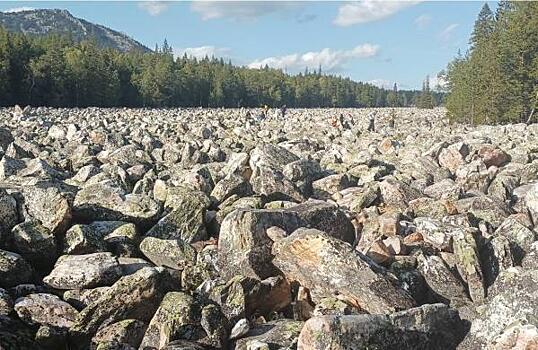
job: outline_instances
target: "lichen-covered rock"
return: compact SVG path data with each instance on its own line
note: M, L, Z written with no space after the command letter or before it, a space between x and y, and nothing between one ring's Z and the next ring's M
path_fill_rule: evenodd
M211 192L210 196L216 203L221 203L228 198L233 195L237 195L241 197L248 196L252 194L252 186L243 176L233 173L227 175L217 183Z
M466 329L456 311L442 304L426 305L389 315L365 315L325 316L312 318L306 322L300 334L298 342L298 349L381 349L455 349L464 336Z
M420 254L417 256L418 264L418 269L425 280L427 285L433 293L432 297L435 301L444 303L454 307L462 306L470 302L464 286L458 278L453 274L440 257L434 255L430 256Z
M171 212L158 221L158 223L149 230L146 235L162 239L178 239L188 243L199 241L207 238L207 232L205 226L205 215L209 202L205 200L195 193L185 193L184 196L175 200L169 195L165 206L174 206Z
M47 269L53 265L57 256L57 247L55 238L47 228L37 222L25 222L14 226L12 234L12 243L17 252L23 256L25 260L31 263L39 269Z
M43 282L52 287L58 289L78 289L99 287L113 284L115 281L121 277L121 269L117 259L110 253L95 253L83 255L64 255L59 258L50 274L43 278Z
M264 196L270 201L279 200L283 200L301 202L305 200L299 189L279 171L266 167L256 167L253 172L250 181L254 193Z
M19 217L17 209L17 204L16 200L12 196L8 195L4 189L0 189L0 244L4 240L11 230L19 221Z
M470 297L475 302L480 302L484 300L486 296L486 290L480 258L476 242L472 233L468 231L459 231L454 237L453 248L456 259L456 266L460 276L467 284Z
M151 237L145 237L140 244L140 250L144 255L147 258L153 263L158 266L163 266L175 269L181 270L188 266L194 265L196 261L196 250L188 244L176 239L162 239Z
M130 345L135 348L139 347L147 327L147 323L134 319L126 319L104 327L98 331L92 339L92 344L97 344L109 342L116 342Z
M252 327L247 334L232 345L232 349L238 350L265 349L258 346L266 343L268 350L270 345L276 348L282 349L293 348L295 345L304 322L286 319L279 319L281 320L272 321Z
M266 315L274 311L278 311L291 304L291 295L290 286L284 278L280 277L274 277L262 281L252 278L237 275L225 283L218 285L211 289L209 297L219 305L230 322L236 322L242 318L249 318L256 314Z
M81 345L87 344L99 328L126 319L137 319L145 322L150 320L152 316L157 309L162 299L169 289L170 283L170 277L163 268L144 268L131 275L123 277L119 280L97 300L91 303L81 311L75 323L70 330L71 339L74 344Z
M30 186L24 188L23 192L25 205L29 215L41 222L41 224L55 234L61 233L65 232L70 223L72 215L70 200L56 187L46 187Z
M458 168L465 163L465 158L469 153L469 148L467 144L459 142L442 149L439 154L438 160L440 165L448 169L454 174Z
M80 310L84 308L88 305L100 298L110 287L98 287L90 289L81 289L67 290L63 295L64 300L72 305L76 308Z
M20 319L31 325L44 325L63 328L69 328L73 325L78 313L76 309L56 296L51 294L38 293L40 294L31 294L25 297L20 298L16 300L14 308Z
M77 194L74 201L74 210L76 217L83 221L100 221L115 220L131 222L145 225L154 222L160 213L161 209L159 204L147 195L127 194L121 188L112 186L109 182L99 182L84 186Z
M129 243L134 244L137 237L136 229L133 224L121 221L97 221L87 225L78 224L71 227L66 233L64 239L64 252L67 254L86 254L105 251L110 248L112 251L118 245L127 242L120 242L122 238Z
M508 332L511 327L518 324L523 325L531 325L538 327L537 321L535 316L538 309L538 293L535 292L538 285L538 271L534 270L524 270L518 267L514 267L501 272L490 292L487 303L477 309L478 316L473 320L470 331L465 342L468 348L482 348L493 347L500 336L504 333Z
M205 334L199 323L200 317L200 307L190 295L180 292L169 292L164 297L160 305L148 326L143 338L140 348L146 350L161 349L172 340L178 339L195 340L202 338Z
M328 297L337 293L348 303L362 310L372 313L386 313L409 308L414 306L414 302L408 294L397 285L397 281L372 263L368 259L352 249L350 245L331 237L323 232L315 229L299 229L289 236L276 242L273 247L274 263L284 274L288 280L297 281L303 286L310 289L314 302L323 297Z
M15 253L3 250L0 250L0 288L8 288L13 287L19 284L28 283L32 281L33 277L33 272L31 266L19 255Z
M0 288L0 317L9 315L13 310L13 307L14 303L11 297L8 292L4 289Z
M276 271L271 262L271 248L273 240L268 237L266 231L270 227L277 226L289 233L300 227L311 227L326 231L328 234L352 244L355 239L355 231L353 225L341 210L334 206L324 202L312 200L286 209L264 210L252 210L240 209L228 215L222 224L219 236L219 266L224 277L229 278L238 273L248 276L263 278L274 275Z

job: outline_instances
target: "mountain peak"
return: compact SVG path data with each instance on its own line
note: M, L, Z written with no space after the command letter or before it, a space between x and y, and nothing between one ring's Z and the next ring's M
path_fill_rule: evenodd
M124 52L133 50L150 51L147 47L137 41L122 33L101 25L92 23L74 16L67 9L30 9L22 8L16 11L0 12L0 25L9 31L39 36L53 33L69 35L76 41L81 41L89 39L94 39L99 45L116 49Z

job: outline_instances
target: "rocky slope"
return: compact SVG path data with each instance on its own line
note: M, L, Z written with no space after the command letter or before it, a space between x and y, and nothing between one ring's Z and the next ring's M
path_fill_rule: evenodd
M370 110L328 109L290 110L284 119L273 113L265 120L252 117L245 110L199 109L27 109L0 109L0 212L0 347L10 349L533 349L538 345L538 244L535 237L538 218L538 125L474 126L448 125L444 110L386 109Z
M101 25L95 24L79 18L74 17L71 13L66 10L52 9L35 9L8 13L0 12L0 25L9 31L33 35L45 35L53 33L56 34L68 35L76 41L94 39L100 46L113 48L123 51L137 50L146 51L150 51L149 49L137 41L124 34Z

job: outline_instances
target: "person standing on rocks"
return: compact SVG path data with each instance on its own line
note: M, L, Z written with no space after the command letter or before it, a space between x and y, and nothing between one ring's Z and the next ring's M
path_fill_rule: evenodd
M373 132L375 131L375 114L373 112L368 115L368 120L369 122L367 130Z
M287 106L285 104L283 105L282 106L280 110L281 114L281 118L284 118L287 110Z

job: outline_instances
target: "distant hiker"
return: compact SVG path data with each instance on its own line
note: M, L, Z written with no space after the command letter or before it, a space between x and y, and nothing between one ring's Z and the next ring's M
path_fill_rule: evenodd
M281 113L281 117L284 118L287 110L287 106L285 104L281 107L280 111Z
M367 130L370 131L375 131L375 115L374 113L370 113L368 116L368 122L369 122Z
M394 128L395 126L395 112L396 111L392 110L390 116L389 115L388 125L390 128Z
M269 109L270 108L266 105L264 105L263 110L264 119L266 117L267 117Z
M331 127L337 128L338 126L338 118L335 116L333 116L330 121L330 124L333 126Z

